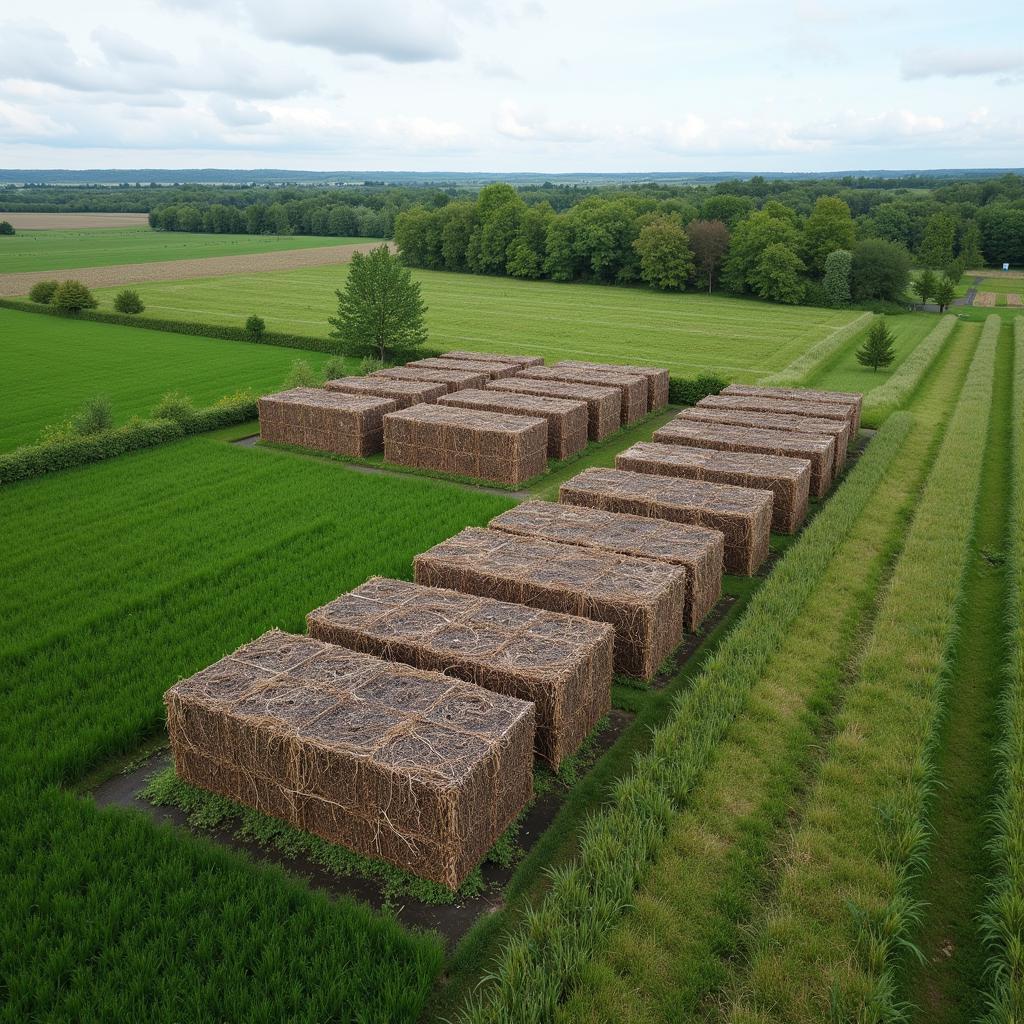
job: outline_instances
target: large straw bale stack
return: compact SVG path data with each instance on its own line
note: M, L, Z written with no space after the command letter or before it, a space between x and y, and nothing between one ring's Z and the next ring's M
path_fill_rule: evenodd
M796 532L806 517L811 477L811 463L807 460L754 453L695 448L681 445L641 442L616 456L616 468L624 471L648 473L772 491L772 530L787 534Z
M316 388L296 388L286 391L261 397L258 402L261 438L266 441L293 445L350 456L365 456L380 451L382 446L384 415L398 409L395 401L370 395L362 396L331 392Z
M389 414L384 420L384 454L388 462L476 478L516 486L547 471L547 423L545 419L450 407L437 404L416 406Z
M727 395L750 397L762 397L837 405L852 408L851 438L856 438L859 431L862 411L863 397L860 393L837 392L798 388L766 387L751 385L730 384L721 393Z
M767 556L769 549L773 496L771 491L614 469L587 469L561 486L559 499L562 503L704 526L721 532L724 536L724 564L727 572L743 575L753 575Z
M560 366L536 366L522 369L516 379L559 381L616 387L620 393L620 425L630 425L644 418L648 409L648 379L640 375Z
M443 672L494 691L536 704L536 753L557 770L563 759L575 752L609 708L613 666L614 627L588 619L397 580L373 578L358 588L307 615L309 634L319 639L419 668Z
M534 705L456 679L274 630L197 674L176 684L165 695L169 735L177 772L185 781L235 800L364 855L375 857L451 888L456 889L532 797Z
M369 376L381 378L424 381L444 384L449 393L464 389L484 387L489 379L486 373L452 369L430 369L422 367L403 366L386 368L374 372Z
M563 459L581 451L587 446L588 432L588 410L586 402L485 389L481 390L464 390L440 399L438 404L450 406L546 419L548 426L548 456L553 459Z
M617 388L560 381L535 380L517 377L494 381L487 385L487 389L573 400L584 401L588 409L588 438L593 441L603 440L618 430L621 424L621 395Z
M788 432L831 436L835 443L835 461L832 478L838 477L845 465L850 434L850 422L845 419L832 419L801 415L792 415L716 406L706 406L699 403L695 406L685 409L678 414L676 418L682 420L723 423L727 424Z
M543 365L544 357L506 354L499 354L461 350L456 350L443 353L442 358L460 360L484 361L506 363L522 366Z
M764 396L720 394L709 396L697 403L700 407L732 411L762 412L774 415L796 416L819 420L824 419L845 423L848 427L850 438L855 438L856 409L855 405L812 401L807 399L792 399Z
M606 622L615 627L615 670L650 680L664 660L679 642L684 630L686 571L683 566L625 556L611 552L515 536L496 530L470 528L414 558L415 580L424 585L442 587Z
M449 391L446 384L414 380L403 380L370 376L350 376L327 381L324 386L328 391L360 395L371 395L390 399L394 401L398 409L408 408L412 405L435 402Z
M602 363L571 360L564 360L555 364L556 367L564 367L602 372L624 373L646 377L648 384L648 411L653 412L668 406L670 381L670 373L668 369L633 365Z
M686 567L687 588L684 621L688 630L695 631L720 598L724 552L724 536L720 531L703 527L553 502L532 501L523 503L491 520L487 527L510 533L563 543L602 549L637 557L651 558Z
M835 440L830 436L806 434L679 419L674 419L653 433L654 442L740 452L751 452L809 460L811 464L811 493L818 497L826 496L831 485L835 463Z
M431 357L409 362L407 366L415 368L436 369L441 371L452 369L484 374L490 379L497 379L516 375L521 369L520 365L496 361L476 360L460 360L444 357Z

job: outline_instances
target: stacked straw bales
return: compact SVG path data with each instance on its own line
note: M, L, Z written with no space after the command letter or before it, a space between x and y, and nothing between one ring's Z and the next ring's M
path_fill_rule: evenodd
M630 425L644 418L648 408L648 382L646 377L634 374L559 366L535 366L522 369L516 378L521 380L559 381L613 387L620 392L620 425Z
M470 528L414 558L415 580L421 583L608 622L615 627L615 670L650 680L661 663L680 642L684 629L686 573L684 566L620 555L612 552L521 537L494 530Z
M380 451L382 445L384 416L398 409L395 401L370 395L362 396L331 392L316 388L298 388L261 397L258 402L261 438L265 441L292 445L349 456L365 456Z
M412 361L406 364L409 368L418 368L442 370L452 369L484 374L489 379L497 379L516 375L523 368L518 364L514 364L496 361L476 360L462 360L440 357L430 357Z
M327 840L390 863L455 890L532 797L534 705L441 674L401 665L308 638L273 631L172 688L165 694L169 734L177 772L182 779L270 814Z
M617 388L551 380L535 380L518 376L495 381L487 385L487 390L495 390L585 402L588 410L588 438L593 441L602 440L616 432L621 426L621 395Z
M384 452L386 460L393 463L486 480L511 486L516 486L544 472L547 466L547 421L541 418L509 415L438 405L418 405L391 414L384 418Z
M722 395L745 397L769 398L803 402L820 403L845 407L851 420L851 437L856 438L859 431L862 411L863 397L860 393L836 392L797 388L767 387L733 384L723 390Z
M523 367L537 365L543 365L544 361L543 357L535 356L500 354L459 350L443 353L442 358L460 360L487 361L513 364Z
M488 373L457 369L431 369L423 367L403 366L382 369L372 372L371 377L422 381L445 384L449 393L464 389L484 387L489 379Z
M667 407L669 398L670 376L668 368L659 368L569 360L564 360L555 364L556 368L564 367L589 371L624 373L646 377L648 384L648 413Z
M446 673L491 690L536 704L536 752L556 770L564 758L574 753L610 707L614 630L609 624L397 580L373 578L365 584L306 616L310 635L319 639L417 667Z
M772 491L613 469L587 469L561 486L559 499L562 503L704 526L724 534L724 563L726 571L742 575L753 575L766 558L769 548L773 498Z
M390 399L394 401L398 409L404 409L412 405L435 402L449 391L445 384L414 380L406 380L369 376L350 376L327 381L324 386L328 391L360 395L371 395Z
M686 570L686 604L684 619L686 628L694 632L720 598L724 555L724 536L719 531L698 526L543 501L532 501L521 504L491 520L487 527L510 533L562 543L602 549L636 557L651 558L683 566Z

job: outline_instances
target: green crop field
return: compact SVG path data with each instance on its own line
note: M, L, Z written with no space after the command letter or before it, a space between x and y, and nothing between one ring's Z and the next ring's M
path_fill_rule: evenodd
M23 230L12 236L0 236L0 273L65 269L233 255L242 255L373 241L365 238L304 236L225 235L197 233L157 232L145 227L99 228L87 230Z
M782 367L814 343L858 315L854 312L778 305L698 294L673 295L640 289L558 284L415 270L427 307L432 346L545 355L549 361L562 358L644 363L665 366L680 374L714 370L745 383ZM140 285L138 289L152 315L194 321L237 324L252 312L264 317L269 329L324 337L329 329L326 319L336 311L335 290L344 285L347 267L327 267L302 270ZM109 308L117 289L97 290L102 308Z

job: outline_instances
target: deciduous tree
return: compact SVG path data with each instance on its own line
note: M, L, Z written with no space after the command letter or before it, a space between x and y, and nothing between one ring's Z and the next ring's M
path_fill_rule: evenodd
M859 241L854 249L851 285L853 298L857 301L873 300L902 301L909 283L910 271L910 257L908 251L900 244L877 238Z
M826 269L825 264L829 254L837 250L852 250L855 238L855 229L849 206L841 198L825 196L818 199L804 226L803 254L809 271L814 275L823 275Z
M927 304L930 298L935 295L937 283L936 275L929 269L924 269L915 279L912 284L913 289L919 297L923 304Z
M940 313L944 312L952 302L955 296L955 284L949 277L944 275L937 282L933 295L936 302L939 306Z
M684 290L686 282L693 272L694 264L686 233L677 219L668 217L652 220L643 227L633 245L640 258L640 275L642 280L652 287L664 290Z
M690 247L693 252L702 281L706 281L710 295L716 282L718 271L728 250L730 235L727 227L722 220L692 220L686 228Z
M828 306L838 308L849 305L851 298L851 286L850 281L853 262L853 253L845 249L838 249L829 254L825 260L822 286Z
M798 304L805 294L805 283L802 275L805 268L804 263L792 248L783 243L774 243L766 248L760 256L749 281L757 295L772 301L789 304Z

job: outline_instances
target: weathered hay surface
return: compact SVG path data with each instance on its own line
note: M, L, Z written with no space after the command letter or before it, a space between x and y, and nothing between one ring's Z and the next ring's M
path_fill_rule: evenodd
M288 444L350 456L366 456L381 450L383 435L383 416L398 409L395 401L370 395L362 396L331 392L317 388L296 388L291 390L261 397L258 402L261 438L266 441Z
M398 409L404 409L412 405L435 402L449 392L446 384L423 381L395 379L369 376L351 376L327 381L323 387L329 391L353 394L372 395L390 399L395 402Z
M819 420L824 419L847 424L850 438L855 438L854 425L856 421L856 408L851 404L843 404L812 401L803 399L790 399L761 396L729 395L722 394L705 397L698 402L697 406L704 408L733 411L760 412L776 415L784 415Z
M306 616L310 634L319 639L417 667L446 673L491 690L536 704L536 753L556 770L566 756L572 755L609 709L613 666L614 628L604 623L402 581L373 578L365 584Z
M517 376L492 382L487 385L487 389L573 400L584 401L588 409L588 435L590 440L602 440L616 432L621 424L621 395L617 388L560 381L534 380Z
M467 351L462 349L443 353L442 358L448 359L482 361L506 363L522 366L544 365L544 357Z
M773 496L772 491L643 473L594 468L587 470L561 485L559 499L562 503L704 526L721 532L724 536L724 564L727 572L743 575L754 574L768 555L771 527Z
M405 366L381 369L369 375L373 377L406 380L414 380L445 384L449 393L463 389L484 387L489 379L486 373L452 369L445 370L420 367Z
M588 432L588 409L585 402L486 389L482 390L464 390L440 399L438 404L464 408L543 418L548 421L548 456L553 459L563 459L581 451L587 446Z
M796 433L725 424L675 419L653 433L654 442L741 452L751 452L809 460L811 464L811 492L818 497L824 497L830 489L835 462L835 440L825 435Z
M835 392L810 389L731 384L723 390L722 395L766 397L787 400L811 402L853 407L853 421L851 427L851 437L856 438L859 431L864 396L859 393Z
M569 360L564 360L555 364L556 367L564 367L602 372L626 373L645 377L648 382L648 411L652 412L667 407L669 398L670 373L668 369L633 365L603 363Z
M811 479L811 466L809 460L750 453L697 448L679 445L643 442L636 444L616 457L616 468L626 471L657 474L772 491L772 530L783 533L795 533L806 517Z
M648 383L646 377L633 374L558 366L538 366L521 369L516 379L559 381L614 387L620 391L620 425L629 425L643 419L648 410Z
M376 857L451 888L456 889L525 805L532 793L534 705L466 682L273 630L208 668L176 684L165 695L169 735L177 772L185 781L233 799L364 855Z
M686 602L684 621L688 630L695 631L720 597L724 551L724 536L720 531L695 525L676 523L573 505L539 501L523 503L491 520L487 527L510 533L563 543L602 549L632 556L650 558L684 566L686 570Z
M496 361L476 360L460 360L444 357L432 357L412 361L406 366L443 370L453 369L484 374L489 379L497 379L516 375L522 369L519 365Z
M515 486L547 471L547 423L546 419L436 405L417 405L391 414L384 418L384 451L386 460L393 463L477 478Z
M650 680L681 639L684 628L686 570L683 566L621 555L611 552L521 537L495 530L470 528L413 559L416 582L607 622L615 627L615 670Z
M850 422L846 419L824 419L807 415L792 415L726 407L706 406L699 403L679 413L676 418L682 420L723 423L771 430L831 436L835 443L835 460L833 471L834 480L842 471L846 462L850 432Z

